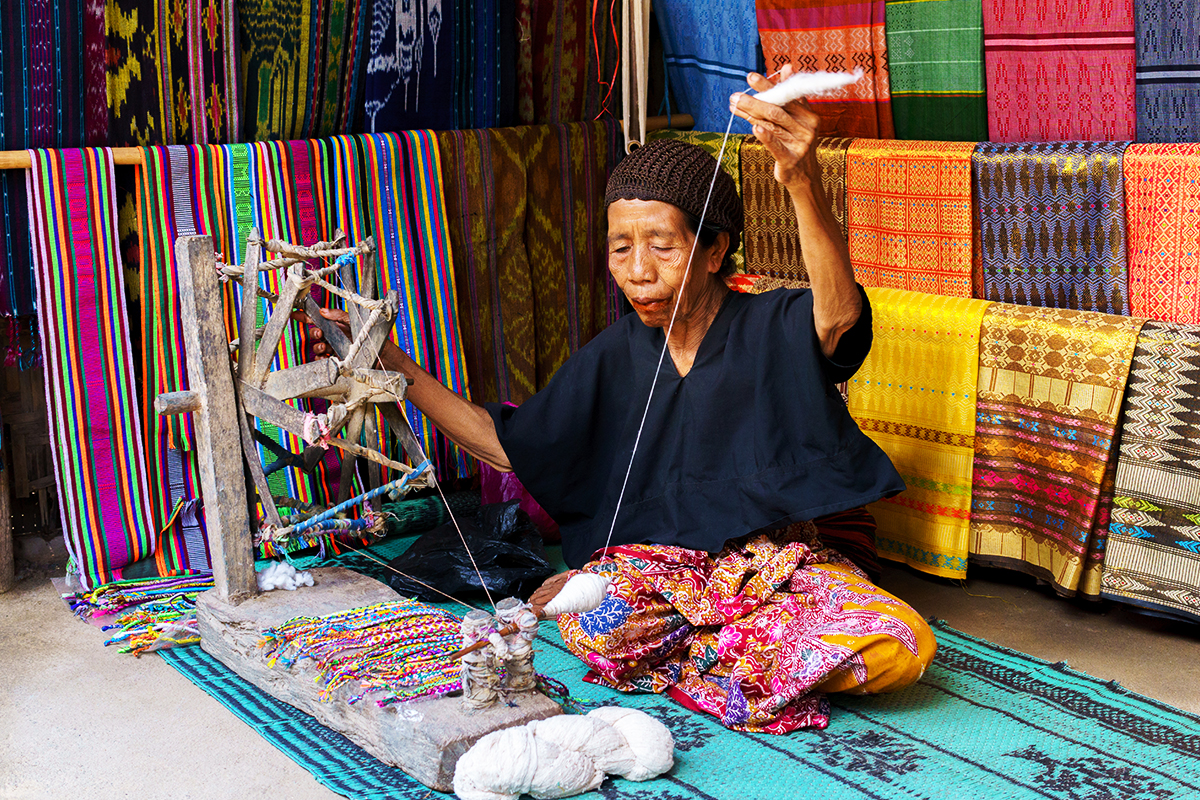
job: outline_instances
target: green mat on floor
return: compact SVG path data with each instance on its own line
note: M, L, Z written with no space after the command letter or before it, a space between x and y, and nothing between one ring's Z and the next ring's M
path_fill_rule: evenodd
M641 709L663 721L676 737L676 766L668 775L642 784L614 779L589 796L617 800L742 800L802 797L881 800L927 798L1051 798L1055 800L1163 800L1200 797L1200 719L1094 678L970 637L938 621L939 655L919 684L896 694L871 697L834 696L832 722L825 731L802 731L784 737L727 731L715 719L688 711L662 696L622 694L582 682L585 667L565 650L554 624L543 622L536 664L539 671L565 683L574 697L595 705L616 703ZM385 767L345 738L251 686L195 646L162 651L163 658L335 792L364 800L437 797L398 770ZM377 576L386 571L361 555L345 554L332 562L352 567L361 558L363 571ZM384 560L405 549L407 540L375 545Z

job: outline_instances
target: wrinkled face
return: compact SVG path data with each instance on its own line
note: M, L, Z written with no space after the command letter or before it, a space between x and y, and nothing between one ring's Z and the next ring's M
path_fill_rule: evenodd
M608 267L615 281L624 293L644 324L651 327L667 327L680 290L684 289L676 323L685 320L720 280L717 276L728 240L726 234L720 234L710 248L697 247L686 288L683 284L688 259L696 236L688 231L684 213L677 207L661 201L617 200L608 207Z

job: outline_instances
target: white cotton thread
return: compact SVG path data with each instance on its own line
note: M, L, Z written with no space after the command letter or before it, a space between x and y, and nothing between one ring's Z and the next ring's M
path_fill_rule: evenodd
M551 601L544 606L542 613L544 617L555 617L562 614L582 614L599 607L606 597L610 581L604 576L593 573L581 572L571 577Z
M755 99L780 106L802 97L817 96L857 83L865 73L860 66L853 73L820 71L796 73L767 90L754 95Z

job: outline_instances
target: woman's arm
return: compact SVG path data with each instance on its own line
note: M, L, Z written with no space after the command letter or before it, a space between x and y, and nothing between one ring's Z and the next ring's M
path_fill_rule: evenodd
M788 191L796 214L803 257L810 281L814 307L814 322L823 353L828 357L832 356L842 335L854 325L861 312L861 298L858 292L846 242L824 196L815 151L815 144L819 119L804 100L793 101L782 107L756 100L752 96L740 93L731 97L731 110L752 124L754 134L776 159L774 177ZM749 85L759 92L771 87L771 82L755 72L748 76ZM791 74L790 66L785 68L781 80Z
M410 379L411 383L407 391L407 399L432 420L440 431L469 454L503 472L512 472L512 467L499 441L492 417L485 409L470 402L448 389L387 338L380 352L380 359L385 369L402 373ZM331 353L319 328L312 324L309 332L315 354L328 357ZM324 317L348 329L346 311L334 309L321 309Z

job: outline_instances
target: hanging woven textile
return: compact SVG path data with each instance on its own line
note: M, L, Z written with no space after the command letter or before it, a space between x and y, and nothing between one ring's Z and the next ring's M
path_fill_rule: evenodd
M349 132L361 124L355 118L362 103L361 75L368 52L366 45L371 5L367 0L285 0L268 4L257 0L236 0L237 25L244 110L244 139L299 139Z
M972 157L981 234L983 295L992 301L1129 315L1129 300L1126 247L1125 183L1121 160L1127 142L1063 142L1059 143L1006 144L979 144Z
M455 14L460 5L447 0L412 0L406 3L376 2L373 6L370 41L370 54L367 61L365 81L365 131L380 132L430 128L446 130L455 126L456 74L461 62L456 57L457 26Z
M136 390L121 264L116 251L115 196L111 151L106 149L30 151L33 165L27 174L48 409L60 509L68 549L83 586L89 589L120 578L122 569L154 552L156 540L140 419L140 398Z
M895 136L891 106L885 24L885 5L883 1L849 2L842 0L756 0L758 28L768 73L774 73L789 63L798 71L851 71L857 68L864 69L864 77L855 84L822 97L809 99L813 108L821 117L820 134L830 136L880 138L890 139Z
M1200 294L1195 289L1196 277L1200 272L1200 251L1195 244L1200 238L1200 143L1132 144L1126 150L1124 156L1125 190L1126 194L1130 305L1132 314L1158 320L1193 324L1200 323Z
M1116 493L1104 559L1101 595L1194 622L1200 620L1200 483L1193 435L1200 406L1200 330L1193 326L1149 321L1142 329L1134 355L1122 412L1122 427L1115 480Z
M470 395L459 331L453 257L449 245L442 185L442 164L436 136L427 130L397 133L373 134L362 137L366 167L366 191L378 248L382 292L394 290L399 294L401 307L392 338L413 359L454 392L469 399ZM468 457L410 403L406 405L410 423L443 479L471 474Z
M1099 591L1101 562L1108 521L1101 509L1104 483L1115 465L1117 424L1133 352L1143 320L1088 312L994 304L985 313L980 337L977 412L970 534L971 559L981 564L1016 569L1049 582L1059 594L1096 596Z
M807 286L808 276L801 251L797 218L790 197L774 176L775 159L763 144L753 137L746 137L740 147L740 191L743 199L745 221L742 241L745 257L745 272L752 275L763 275L801 282ZM817 141L816 156L821 173L824 196L840 226L844 238L848 236L845 208L846 178L846 151L852 140L847 138L822 138Z
M673 110L691 113L696 131L725 131L729 118L729 98L733 93L747 90L746 75L758 70L758 37L753 0L660 0L654 5L663 48ZM737 117L732 130L737 133L749 134L750 124Z
M608 177L622 152L620 130L613 121L554 126L447 132L438 135L446 179L446 208L458 290L460 323L472 395L479 402L523 402L544 386L567 357L611 323L617 302L607 270L604 245L606 218L603 196Z
M238 141L241 133L234 0L104 0L108 22L107 51L108 103L109 140L116 145L176 144Z
M974 145L965 143L856 140L850 144L847 153L846 187L850 253L858 281L865 286L889 287L949 296L972 297L973 247L971 156Z
M1134 0L1136 40L1136 101L1137 141L1154 143L1167 142L1191 142L1200 140L1200 63L1200 4L1189 2L1167 4L1150 0Z
M984 49L986 59L988 127L992 142L1075 140L1120 141L1135 139L1135 58L1133 0L1082 0L1052 5L1040 0L983 0Z
M891 289L867 289L871 304L874 338L869 356L848 384L848 406L860 428L886 452L908 487L901 495L876 502L869 507L878 524L876 543L878 555L942 577L966 577L976 419L976 391L980 327L988 302L966 298L952 298Z
M517 57L516 0L455 0L452 14L457 24L453 25L454 45L454 129L502 127L517 124Z
M601 86L600 81L612 82L617 73L608 62L615 47L613 40L614 31L620 31L620 14L615 12L610 16L608 3L597 5L575 0L516 0L516 21L519 40L517 56L517 88L518 118L521 123L566 123L596 118L611 88ZM600 67L597 66L596 49L600 50Z
M983 32L980 0L895 0L886 6L887 52L892 111L897 139L976 141L988 139L982 40Z

